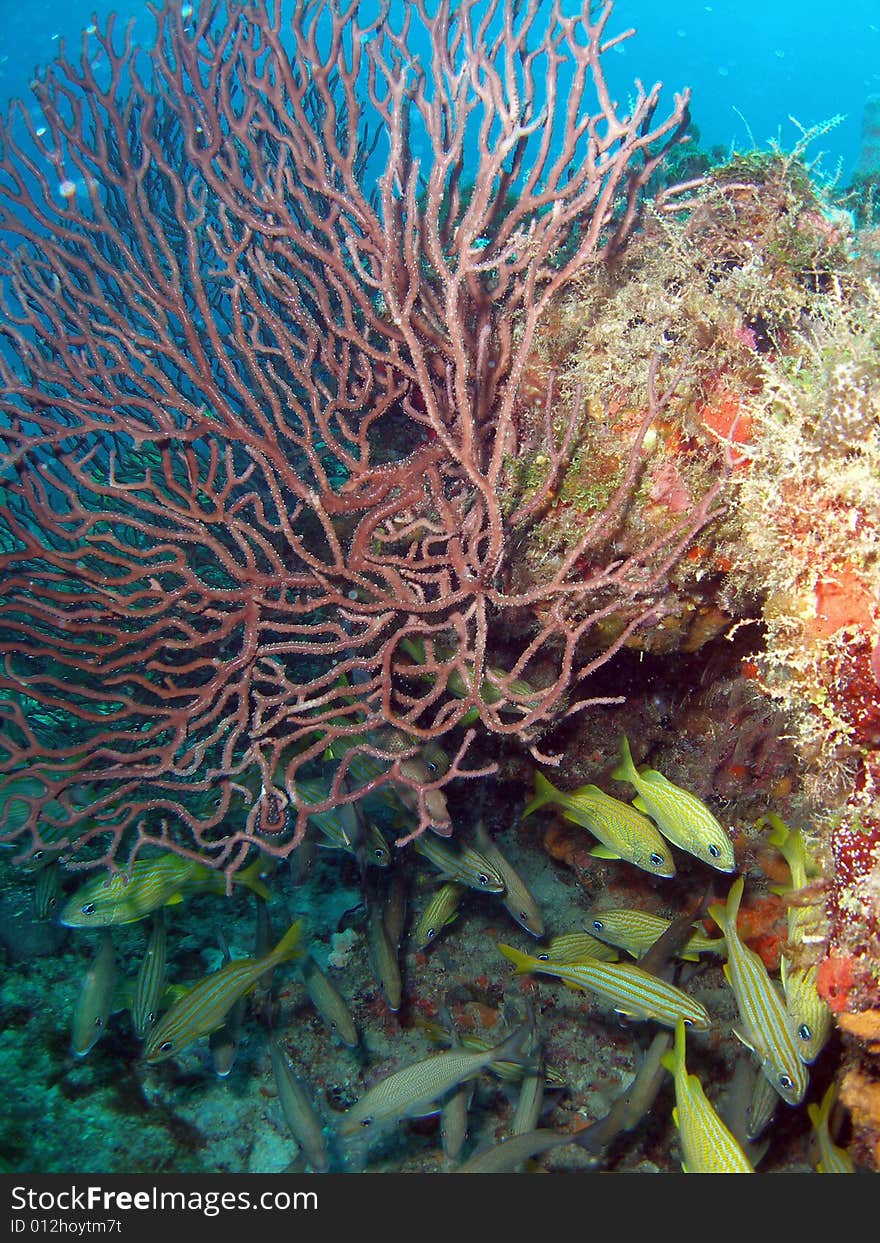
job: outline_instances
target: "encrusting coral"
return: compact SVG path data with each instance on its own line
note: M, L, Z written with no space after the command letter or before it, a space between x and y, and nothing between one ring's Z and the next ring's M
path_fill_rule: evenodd
M880 266L872 232L861 231L802 160L808 135L794 154L750 152L712 170L688 196L663 195L617 264L589 270L564 297L538 339L529 375L535 412L548 400L550 377L563 402L581 393L577 447L521 560L522 587L548 558L562 558L623 472L623 450L647 408L646 374L662 342L665 379L675 387L645 438L633 494L613 533L613 554L624 558L670 524L721 477L720 512L668 574L657 594L655 622L626 640L646 655L728 649L716 688L710 687L711 656L679 717L693 734L698 703L709 725L701 758L704 772L720 763L733 700L771 741L781 762L769 764L759 797L801 825L819 871L807 899L825 909L824 935L809 950L819 969L819 987L845 1034L847 1076L870 1077L873 1054L847 1019L880 1004L880 815L877 810L880 732ZM542 463L522 458L509 466L512 480L526 480ZM566 761L576 765L582 739L571 733L565 741ZM877 1136L860 1134L860 1156L873 1160ZM751 828L743 841L757 861L766 851ZM622 630L625 617L607 617L604 634ZM728 757L742 786L749 773ZM748 735L737 729L736 746L748 750Z

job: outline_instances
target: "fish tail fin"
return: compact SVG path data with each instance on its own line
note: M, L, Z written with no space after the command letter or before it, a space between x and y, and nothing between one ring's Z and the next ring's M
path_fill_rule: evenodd
M526 806L523 812L523 818L550 802L556 801L558 793L546 777L541 772L536 772L535 779L535 794L533 798Z
M526 1052L525 1046L531 1037L532 1031L530 1022L524 1022L492 1050L492 1061L512 1062L516 1064L525 1064L532 1055Z
M819 1131L823 1126L827 1126L836 1095L836 1083L832 1082L823 1096L820 1104L810 1103L807 1110L810 1121L815 1131Z
M787 825L777 816L773 813L769 813L759 824L766 823L771 825L771 831L767 837L768 842L780 849L785 843L791 831Z
M792 829L773 813L768 813L765 819L772 827L767 840L779 850L789 867L793 878L797 875L806 875L806 854L802 832L798 829Z
M633 777L638 775L633 761L627 736L623 734L621 738L620 748L621 752L621 761L611 774L613 780L626 781L633 785Z
M270 896L269 890L260 878L261 871L265 866L265 860L259 856L251 865L233 875L232 881L245 886L266 902Z
M303 926L303 920L296 920L288 929L276 946L274 955L278 962L284 962L296 957L300 957L303 952L299 947L299 942Z
M707 912L725 935L729 928L735 928L737 916L744 889L744 879L741 875L732 885L728 893L725 905L717 904L710 906Z
M674 1045L672 1050L665 1053L661 1056L661 1064L674 1076L686 1073L686 1041L684 1021L680 1018L676 1024Z
M727 910L725 905L719 904L712 904L708 909L707 914L726 935L727 929Z
M523 952L503 943L498 943L497 947L500 953L507 959L513 963L516 969L516 974L527 974L533 971L536 960L531 956Z

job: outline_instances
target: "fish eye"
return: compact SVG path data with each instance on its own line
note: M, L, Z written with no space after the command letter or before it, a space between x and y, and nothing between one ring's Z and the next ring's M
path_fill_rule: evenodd
M95 903L88 903L81 908L81 913L85 915L89 915L95 912Z
M720 857L721 852L719 847L714 844L710 844L708 848L709 850L709 854L714 858Z
M603 931L604 925L602 921L597 919L592 921L592 925L594 929L598 931Z
M652 852L650 859L651 863L657 866L661 865L665 861L664 856L656 852Z
M57 896L50 899L49 905L50 909L55 907L57 904Z
M481 872L477 877L478 881L481 886L487 886L489 883L489 877Z
M380 848L376 848L374 854L376 859L380 861L385 858L385 852Z
M810 1040L812 1036L811 1028L805 1022L798 1027L798 1036L804 1041Z
M173 1041L167 1040L158 1047L161 1052L170 1052L173 1048Z
M41 850L35 852L32 856L32 860L39 861L43 856L44 852Z
M361 1120L361 1126L364 1128L370 1127L372 1124L372 1118L368 1117Z
M150 1012L147 1016L147 1021L151 1024L155 1022L155 1017L156 1017L154 1012Z
M692 1027L694 1022L690 1019L685 1017L683 1019L683 1023L685 1027Z
M536 954L536 958L541 961L549 961L550 957L549 953Z
M783 1073L779 1077L778 1081L781 1088L788 1090L793 1087L793 1081L789 1075Z
M103 1027L103 1019L99 1016L97 1016L94 1021L94 1026L99 1029Z

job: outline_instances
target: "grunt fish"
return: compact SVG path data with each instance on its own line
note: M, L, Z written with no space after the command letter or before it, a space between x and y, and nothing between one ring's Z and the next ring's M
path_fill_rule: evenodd
M624 734L621 741L622 762L611 774L615 780L628 782L636 788L638 795L632 805L638 810L650 815L664 836L669 841L720 871L729 873L736 869L732 844L724 828L700 799L670 781L659 772L649 768L638 771L633 762L628 741Z
M165 926L164 909L154 912L151 934L137 975L131 1009L132 1023L137 1037L142 1040L157 1018L160 999L164 991L166 979L167 935Z
M633 1019L654 1020L672 1028L680 1018L696 1030L707 1031L711 1025L710 1017L702 1004L675 986L629 963L608 963L592 959L570 964L547 962L499 942L497 948L516 968L516 974L539 973L555 976L571 988L593 992L613 1006L616 1012Z
M577 1142L577 1135L564 1133L551 1129L538 1129L513 1135L471 1157L457 1169L456 1174L499 1174L516 1172L531 1158L565 1145Z
M383 918L381 909L377 903L371 902L369 906L368 921L368 936L369 958L372 969L389 1009L395 1012L400 1008L402 997L402 980L397 950L391 943Z
M273 949L258 958L243 958L229 963L196 983L154 1026L147 1039L143 1057L149 1063L154 1064L178 1053L201 1036L209 1034L222 1026L229 1012L238 1000L252 989L265 972L301 953L298 946L303 923L296 920Z
M651 821L628 804L606 794L594 785L585 785L570 793L557 790L544 775L537 771L535 795L524 810L523 817L551 802L561 806L565 818L588 829L602 843L589 852L599 858L620 858L656 876L667 878L675 876L675 866L668 846Z
M801 1059L808 1064L814 1062L830 1036L832 1018L830 1007L819 994L816 983L818 967L814 965L792 965L790 955L783 952L780 959L780 971L786 1006L798 1039ZM778 848L788 864L791 876L791 892L803 890L809 884L806 850L801 830L792 830L771 812L766 818L773 828L767 839ZM823 914L816 904L801 906L788 904L788 946L795 952L806 944L824 941Z
M41 919L46 919L54 915L60 900L64 896L61 881L61 872L57 860L53 860L38 871L34 889L35 906L37 917Z
M456 850L431 835L422 834L412 842L413 850L427 859L444 876L451 880L482 892L501 894L504 890L504 881L495 866L480 852L468 846Z
M209 1034L209 1047L215 1074L220 1078L226 1078L231 1073L237 1056L248 999L246 994L242 994L235 1002L221 1025ZM225 967L233 961L227 941L221 931L218 935ZM268 972L258 982L265 986L266 978L272 974Z
M435 891L431 896L417 923L412 935L413 949L417 952L423 950L436 939L442 930L456 919L463 896L468 889L465 885L454 882L447 882Z
M615 948L606 944L585 932L573 932L558 935L550 939L545 948L541 946L535 956L544 961L553 961L559 963L571 963L593 958L600 961L613 962L617 961L619 956Z
M728 958L723 969L735 995L744 1031L735 1033L742 1042L755 1053L763 1072L780 1096L790 1105L798 1105L805 1095L808 1079L798 1048L798 1041L782 1000L760 956L743 944L736 929L736 918L744 888L744 879L740 876L731 886L725 906L713 905L708 912L727 937Z
M831 1082L819 1105L812 1103L808 1106L807 1112L817 1139L819 1154L819 1160L816 1167L819 1173L828 1174L837 1174L854 1173L855 1169L852 1159L846 1151L834 1143L831 1137L829 1126L831 1113L836 1099L837 1083Z
M415 1115L439 1112L442 1099L460 1084L478 1074L495 1060L520 1059L520 1050L528 1034L528 1026L524 1024L498 1044L484 1051L471 1051L462 1047L440 1052L390 1073L366 1091L357 1103L348 1110L340 1126L340 1135L347 1137L375 1128L377 1124Z
M309 951L306 951L299 966L305 986L314 1007L331 1029L335 1032L346 1047L353 1048L358 1045L358 1034L347 1003L333 982L322 970Z
M544 921L540 910L526 884L496 845L488 833L482 820L478 820L475 829L476 844L481 855L488 860L502 880L504 887L501 899L505 907L516 922L526 931L537 938L544 934Z
M85 1057L103 1033L112 1010L116 972L115 954L111 934L104 929L97 950L83 980L75 1008L72 1027L71 1050L77 1057Z
M590 934L609 944L623 949L636 959L641 958L671 926L672 921L643 911L631 909L611 909L591 912L586 921ZM711 938L696 930L686 941L677 956L688 961L697 961L702 952L726 953L726 944L723 937Z
M59 919L63 925L77 927L113 926L137 922L162 907L179 903L191 894L205 892L226 896L226 877L203 863L169 852L154 858L136 860L129 873L120 872L107 879L101 876L91 879L72 896L62 910ZM259 857L251 866L231 876L233 884L243 885L267 900L270 894L258 876L265 863Z
M269 1037L269 1049L274 1078L283 1114L294 1137L301 1146L309 1163L316 1172L325 1173L330 1165L327 1142L321 1121L308 1092L300 1079L295 1073L275 1034Z
M682 1153L682 1170L686 1173L754 1173L753 1166L734 1137L724 1124L706 1097L698 1076L687 1072L685 1057L686 1040L684 1023L680 1021L676 1024L674 1051L663 1055L661 1061L674 1077L676 1102L673 1112L673 1119L679 1130Z
M322 844L328 849L339 849L364 860L365 864L386 868L391 864L391 853L383 834L372 821L367 821L363 830L353 803L343 803L328 811L311 813L309 819L321 832L326 840ZM327 796L330 788L322 781L305 779L298 782L296 788L298 797L306 804L322 802Z
M774 1085L763 1073L759 1065L754 1058L749 1058L756 1071L746 1117L746 1136L750 1143L759 1140L770 1124L780 1099Z
M467 1080L448 1095L442 1106L440 1117L440 1128L443 1151L449 1161L457 1163L460 1159L468 1133L468 1115L474 1091L475 1083ZM449 1035L451 1048L462 1049L462 1042L446 1003L440 1003L439 1013Z

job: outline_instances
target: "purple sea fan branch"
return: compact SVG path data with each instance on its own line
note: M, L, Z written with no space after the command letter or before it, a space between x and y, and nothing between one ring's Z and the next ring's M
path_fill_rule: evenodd
M148 845L205 854L228 872L256 845L278 856L295 848L307 826L295 784L318 770L333 739L386 765L372 785L393 785L414 816L412 833L448 827L441 793L451 780L490 770L462 766L477 727L531 744L560 715L581 661L578 638L617 601L629 606L647 590L643 561L605 566L600 600L564 572L521 595L501 587L516 541L500 495L504 460L521 445L519 386L551 297L578 273L626 245L648 177L687 125L687 93L657 122L658 88L639 92L628 116L609 96L601 56L623 36L607 35L613 5L567 17L555 0L407 0L364 19L358 3L218 0L185 19L173 0L155 7L156 43L146 51L108 22L76 64L62 55L34 85L41 121L17 104L0 127L0 458L5 505L0 517L1 779L14 784L26 769L40 772L44 791L10 835L28 853L43 811L76 842L74 865L123 864ZM388 741L389 731L411 748L441 739L456 756L446 772L426 782ZM500 668L495 657L507 610L532 611L537 621ZM544 429L553 473L563 470L571 435L555 438L549 404ZM549 656L554 667L535 690L520 681ZM339 766L328 803L352 800ZM517 539L536 509L519 511Z

